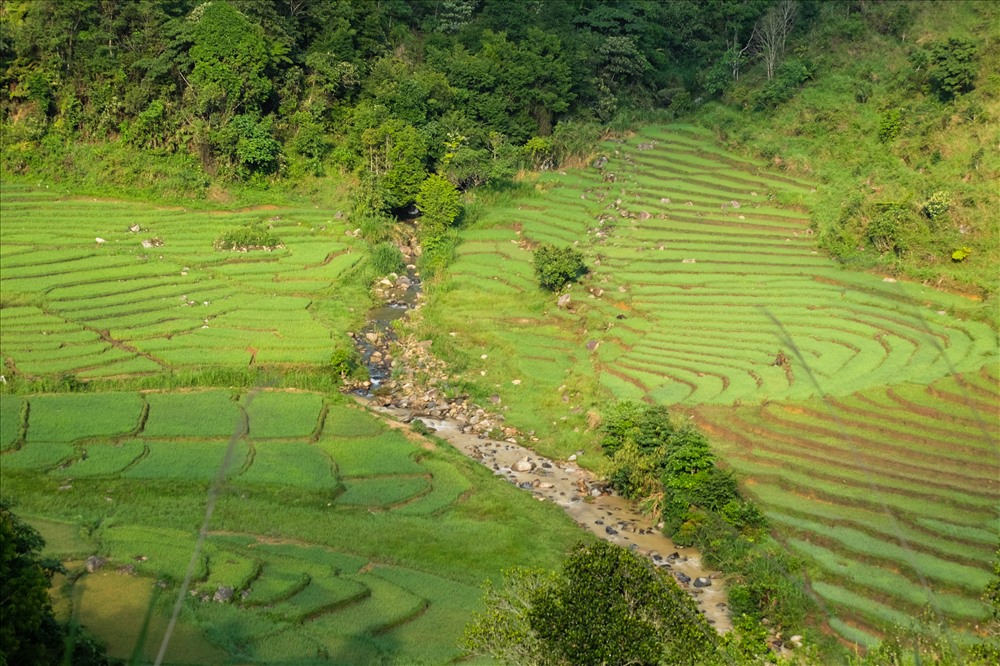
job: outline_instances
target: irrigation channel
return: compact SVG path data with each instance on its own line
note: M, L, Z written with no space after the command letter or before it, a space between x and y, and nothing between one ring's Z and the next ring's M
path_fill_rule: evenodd
M660 531L650 518L641 514L626 500L614 494L591 473L577 464L575 455L564 461L548 459L511 440L498 440L468 428L467 423L446 417L441 410L399 406L406 403L384 393L393 383L385 383L392 371L392 344L398 339L391 324L419 306L422 295L420 277L413 265L409 263L406 273L384 281L376 289L384 303L369 311L366 327L354 338L369 373L369 381L355 389L359 401L399 426L419 419L440 438L541 501L551 501L562 507L579 526L606 540L645 555L657 566L668 569L683 588L690 592L709 622L722 634L733 628L721 573L703 568L700 554L696 549L678 547Z

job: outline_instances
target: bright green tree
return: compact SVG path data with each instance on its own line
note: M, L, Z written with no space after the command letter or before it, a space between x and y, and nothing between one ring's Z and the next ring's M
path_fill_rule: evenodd
M421 222L422 231L426 235L438 235L450 227L457 218L461 211L460 195L456 187L446 178L437 174L431 174L422 184L416 198L416 204L422 215Z
M544 644L566 662L577 666L625 664L704 664L712 659L715 649L715 632L699 612L693 599L677 585L675 581L644 558L630 551L604 541L586 545L579 545L563 565L561 578L554 585L542 588L534 599L528 617L532 628Z
M570 247L559 248L550 244L542 244L535 250L533 263L539 284L542 288L551 291L556 291L569 282L576 281L587 272L582 253Z
M189 54L194 64L189 79L194 92L199 112L206 117L218 113L220 122L226 122L237 113L256 110L272 89L272 81L265 75L269 62L269 52L263 29L223 0L216 0L201 5L192 12L189 19L192 23L192 44Z
M466 631L466 644L474 654L488 655L506 664L586 665L716 664L716 634L698 610L694 601L670 576L639 555L605 541L577 544L558 574L517 569L506 574L502 589L488 584L484 598L485 612L475 614Z
M384 205L390 210L404 207L414 202L423 182L427 176L426 164L428 157L427 141L423 133L411 125L400 120L393 118L363 132L361 138L367 161L367 170L376 177L384 196Z

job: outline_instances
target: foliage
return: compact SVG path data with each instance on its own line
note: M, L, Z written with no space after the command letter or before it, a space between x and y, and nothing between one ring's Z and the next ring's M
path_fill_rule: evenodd
M977 72L976 70L977 46L969 39L953 38L932 45L930 52L930 78L933 89L942 101L948 101L973 89Z
M947 192L941 191L935 191L922 206L921 210L929 219L936 222L941 218L950 210L952 205L951 198Z
M545 644L532 627L529 615L538 596L545 590L558 584L558 576L550 571L516 568L504 572L502 587L498 589L489 580L484 584L483 601L484 610L474 614L472 622L466 627L464 639L465 647L473 654L489 656L505 664L532 666L552 663Z
M603 452L608 456L612 456L628 441L634 441L640 433L639 423L646 411L646 407L635 401L623 400L612 403L601 415L601 432L603 436L600 443ZM654 431L652 443L658 446L661 438Z
M330 357L330 366L333 372L342 378L351 377L361 368L360 358L356 349L352 346L344 346L334 350Z
M31 664L40 666L70 663L82 666L108 666L109 662L101 644L75 624L60 625L55 618L48 591L54 574L65 572L58 560L41 556L45 543L40 534L12 512L8 498L0 501L0 614L5 619L0 627L0 665Z
M460 196L456 187L446 178L437 174L431 174L421 185L416 197L416 204L421 213L420 226L422 236L431 237L439 236L455 222L461 212Z
M199 6L187 19L192 23L190 55L193 66L189 77L196 99L196 108L205 118L219 113L219 125L225 124L238 113L255 111L274 85L267 75L269 55L262 26L253 23L225 0L216 0Z
M994 621L1000 622L1000 540L998 540L998 544L992 564L992 575L989 583L984 591L984 598L989 605L991 614Z
M720 469L706 437L689 425L678 427L671 423L665 407L644 405L630 401L620 401L608 407L602 417L602 450L612 459L608 477L617 491L627 498L638 500L649 510L657 512L663 523L663 531L679 546L699 546L709 562L734 576L734 586L730 596L735 615L747 614L759 619L764 616L786 628L802 621L807 601L799 587L800 582L787 574L793 568L784 557L758 550L754 544L768 524L760 510L741 496L736 480L730 472ZM764 560L773 560L772 566L765 566Z
M62 656L63 644L60 629L54 617L48 590L53 575L63 569L58 562L41 558L41 552L45 544L40 535L11 511L8 501L4 499L0 504L0 595L0 609L4 618L0 632L0 664L57 664Z
M270 229L260 222L255 222L227 231L217 238L214 244L215 248L219 250L238 251L243 252L253 250L273 250L283 246L281 241Z
M542 244L535 250L533 264L539 285L544 289L550 291L557 291L570 282L575 282L587 272L582 253L570 247L559 247L549 244Z
M714 631L699 613L693 600L670 577L637 554L601 540L595 543L577 545L564 563L558 575L537 571L515 570L506 574L502 591L487 585L485 596L486 611L476 616L466 631L466 643L470 650L511 664L700 664L713 660L715 649Z
M371 254L371 265L376 275L381 276L385 276L391 273L399 273L405 269L405 264L401 250L394 243L388 242L382 242L372 247Z
M902 128L902 110L898 108L886 110L879 119L878 134L878 140L882 143L890 143L898 136Z
M791 99L805 82L812 78L812 74L807 64L799 60L788 60L778 67L774 77L766 82L755 94L755 108L762 111L775 108Z
M865 230L867 239L879 253L893 253L900 255L906 252L909 248L908 240L909 230L914 223L907 207L897 204L885 204L879 206L879 210L871 220Z

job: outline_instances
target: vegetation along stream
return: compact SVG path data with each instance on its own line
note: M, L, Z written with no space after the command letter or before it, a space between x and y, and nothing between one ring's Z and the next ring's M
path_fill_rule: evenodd
M418 428L427 430L538 499L556 503L582 528L601 538L644 555L657 566L670 570L680 586L692 594L700 610L717 630L724 633L733 627L721 574L703 566L701 555L696 549L679 547L663 534L656 523L578 464L579 451L565 460L549 459L518 443L517 437L506 437L512 430L473 428L478 423L502 422L503 417L495 414L488 418L486 410L461 400L450 400L447 407L437 400L421 401L412 399L412 385L389 382L395 360L393 352L400 342L393 323L419 307L423 295L420 276L413 264L408 264L404 274L391 274L377 283L375 291L383 301L368 312L366 326L354 338L370 379L355 385L354 393L377 412L400 424L419 422ZM470 424L466 415L482 412L476 424Z

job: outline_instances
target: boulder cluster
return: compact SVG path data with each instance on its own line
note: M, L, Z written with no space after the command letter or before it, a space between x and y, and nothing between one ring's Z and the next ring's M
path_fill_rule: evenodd
M431 353L432 340L421 340L410 334L392 340L384 335L377 337L375 343L384 345L384 349L372 353L390 359L392 375L374 390L370 382L353 382L351 389L372 390L374 402L380 406L404 411L409 415L403 420L430 419L451 421L463 432L519 444L524 438L520 431L505 424L505 417L474 402L467 395L453 395L448 389L450 378L446 364ZM489 397L492 404L499 405L502 399L496 395Z

